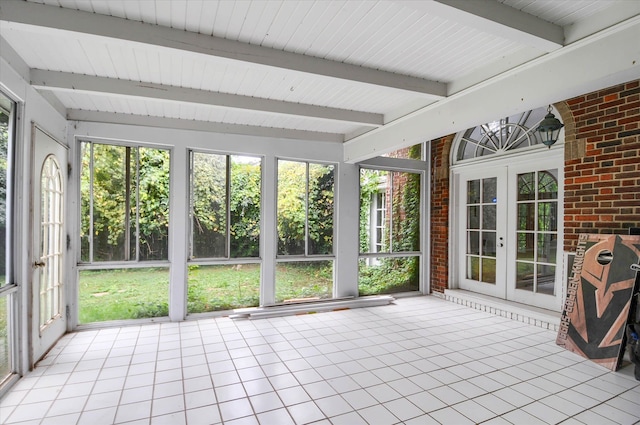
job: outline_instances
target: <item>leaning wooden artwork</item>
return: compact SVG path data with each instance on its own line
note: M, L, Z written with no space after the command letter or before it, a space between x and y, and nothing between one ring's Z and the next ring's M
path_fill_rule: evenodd
M580 234L575 256L569 274L568 290L556 343L613 371L618 370L623 354L623 341L626 325L629 317L636 278L636 273L629 267L640 262L640 236L620 235L592 235Z

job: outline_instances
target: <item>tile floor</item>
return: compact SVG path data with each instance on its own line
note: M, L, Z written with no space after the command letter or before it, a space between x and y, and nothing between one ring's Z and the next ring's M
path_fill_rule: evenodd
M465 307L434 297L399 298L394 305L308 315L242 321L220 318L84 331L66 335L42 362L0 402L0 424L172 424L259 424L263 425L312 424L354 425L363 424L630 424L640 422L640 383L632 378L632 364L614 373L555 346L555 332Z

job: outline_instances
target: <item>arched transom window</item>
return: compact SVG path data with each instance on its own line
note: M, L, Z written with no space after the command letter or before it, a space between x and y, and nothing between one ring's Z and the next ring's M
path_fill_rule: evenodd
M495 155L501 155L519 149L541 144L540 136L535 130L547 112L545 108L541 107L536 109L497 120L468 129L457 139L457 147L454 151L453 163Z

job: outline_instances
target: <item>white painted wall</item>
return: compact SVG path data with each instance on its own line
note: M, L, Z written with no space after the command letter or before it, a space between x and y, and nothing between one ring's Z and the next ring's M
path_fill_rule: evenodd
M30 212L30 185L32 172L31 165L31 126L33 122L60 142L66 142L67 120L57 111L35 90L28 84L28 75L25 75L26 66L21 63L4 41L0 38L0 91L18 103L16 131L16 185L14 189L17 196L14 214L16 225L13 232L15 238L13 255L16 261L16 279L19 286L18 291L20 317L18 322L19 332L19 346L18 371L22 374L26 373L29 367L29 327L28 316L31 304L29 288L32 276L32 268ZM69 255L66 260L71 260Z

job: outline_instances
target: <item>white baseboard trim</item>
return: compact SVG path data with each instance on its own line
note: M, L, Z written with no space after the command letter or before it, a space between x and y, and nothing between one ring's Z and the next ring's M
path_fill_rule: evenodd
M543 328L552 330L557 332L560 322L560 313L556 312L496 298L459 289L445 289L444 294L444 299L462 305L486 312Z

